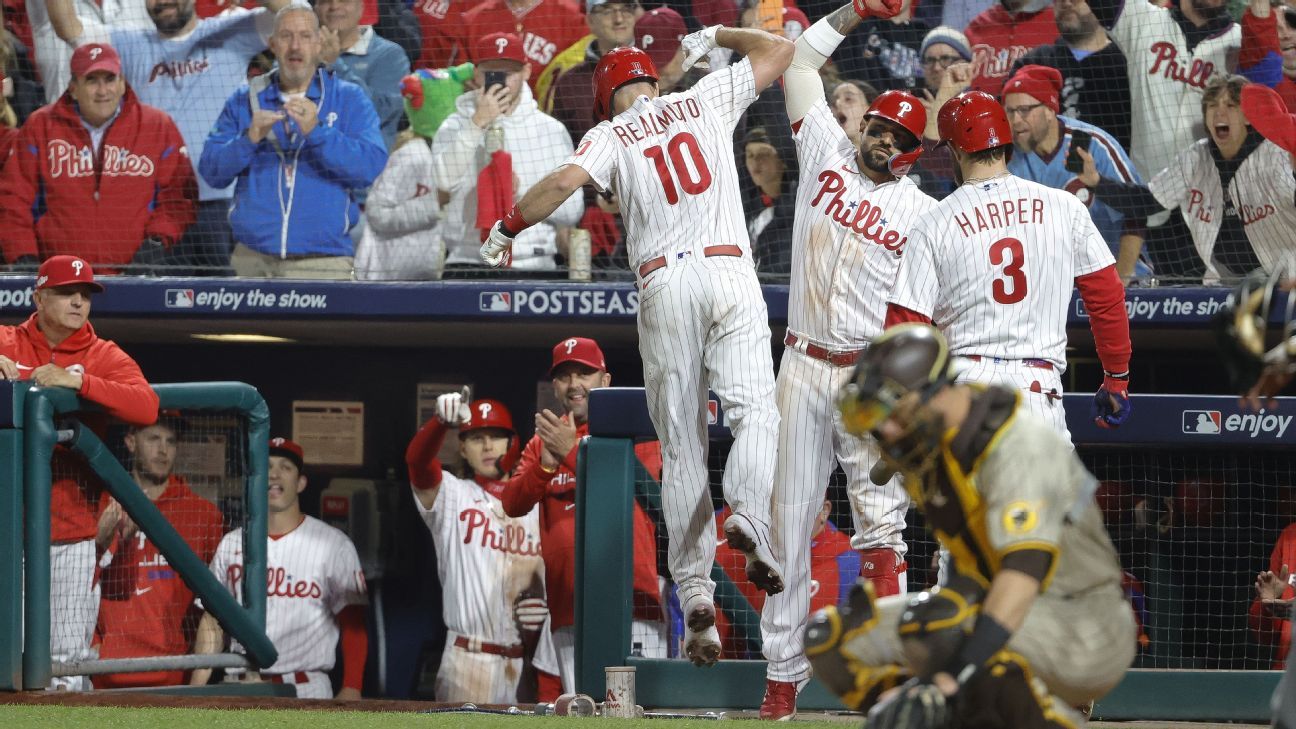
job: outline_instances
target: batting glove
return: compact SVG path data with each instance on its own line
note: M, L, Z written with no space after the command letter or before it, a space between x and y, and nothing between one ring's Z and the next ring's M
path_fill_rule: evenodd
M471 419L471 415L468 400L468 390L466 386L461 392L441 394L436 401L436 411L438 419L444 424L450 427L458 427L465 424Z
M853 0L853 8L860 18L867 19L873 17L886 19L893 17L901 12L903 0Z
M522 629L533 631L541 628L549 616L549 610L545 598L531 597L519 599L515 604L515 616Z
M1096 425L1106 429L1115 429L1125 423L1132 411L1128 388L1129 372L1115 374L1104 372L1104 382L1095 395L1090 410Z
M952 729L956 726L951 701L934 685L915 678L902 685L894 696L874 707L869 713L864 725L865 729Z
M497 221L493 227L487 239L480 248L479 254L483 261L488 265L495 268L506 267L511 263L511 248L514 240L502 230L502 221Z
M723 26L714 25L685 36L680 42L686 53L686 56L682 64L682 71L686 72L696 65L698 68L709 69L708 54L719 46L716 40L717 31Z

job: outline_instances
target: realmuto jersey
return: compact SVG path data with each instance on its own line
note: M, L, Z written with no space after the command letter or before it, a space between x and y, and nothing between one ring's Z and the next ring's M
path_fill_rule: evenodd
M913 226L890 302L927 316L944 332L953 354L1019 359L1047 359L1060 371L1065 370L1066 322L1075 278L1114 264L1114 258L1083 204L1073 194L1006 174L988 180L965 184L937 204Z
M1171 163L1177 154L1204 134L1201 105L1202 92L1213 75L1230 73L1242 42L1239 24L1221 22L1218 31L1191 46L1172 10L1141 0L1126 0L1122 5L1110 34L1128 59L1130 88L1128 98L1132 106L1130 154L1137 169L1144 179L1150 179Z
M792 272L788 319L789 327L815 341L844 348L867 343L883 329L887 298L908 241L908 229L918 217L936 204L906 177L880 186L860 173L856 149L835 119L825 100L819 99L793 129L801 166L793 241Z
M750 242L742 206L733 149L733 132L744 111L757 97L751 63L746 59L707 75L687 91L650 99L641 95L630 108L588 131L567 163L582 166L600 188L617 192L626 232L631 271L655 257L680 255L687 250L701 256L703 246L738 245L750 261Z
M268 539L266 632L278 653L277 661L264 671L274 674L302 671L328 671L333 667L339 631L335 615L349 605L367 605L367 589L355 546L343 532L312 517L306 516L297 528L279 537ZM213 573L242 603L243 551L243 529L239 528L225 535L210 566ZM234 651L243 653L243 648L234 642Z
M441 485L432 508L426 510L412 493L415 504L434 541L443 597L443 618L448 629L463 635L502 645L513 645L520 640L513 614L513 605L522 591L539 589L543 583L544 566L541 549L538 505L521 518L508 517L499 499L472 481L461 479L443 470Z

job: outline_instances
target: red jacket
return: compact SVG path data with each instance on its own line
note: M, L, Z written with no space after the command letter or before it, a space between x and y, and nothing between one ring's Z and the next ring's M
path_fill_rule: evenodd
M1284 668L1289 649L1291 637L1291 620L1278 616L1286 613L1284 608L1277 608L1278 614L1265 607L1257 597L1252 603L1249 614L1249 624L1261 644L1274 646L1272 670L1280 670ZM1280 576L1284 564L1296 571L1296 523L1285 528L1279 537L1271 554L1270 564L1267 569ZM1289 584L1280 597L1289 600L1296 596L1296 590Z
M125 540L116 535L105 553L110 562L101 575L102 596L96 629L100 658L127 658L187 654L196 625L191 609L194 595L190 589L141 530ZM223 536L223 519L218 509L210 502L194 493L182 478L172 474L168 486L154 503L162 514L175 528L199 559L210 562ZM95 688L113 688L178 685L184 681L184 670L101 675L94 678ZM108 496L104 493L103 501L106 508Z
M974 76L971 87L998 97L1011 69L1017 60L1036 47L1052 44L1058 35L1052 6L1034 13L1010 13L997 0L992 6L975 17L964 30L973 52Z
M44 258L61 253L84 257L102 274L130 262L143 240L154 236L169 245L178 239L195 219L196 181L184 142L172 119L163 111L140 103L132 90L127 90L118 116L105 131L97 156L70 94L34 112L26 121L0 176L0 248L9 262L27 254Z
M544 473L540 459L542 445L539 437L533 437L524 449L518 468L499 497L507 514L514 517L525 515L536 503L541 503L541 541L546 569L546 590L554 628L574 625L576 447L571 451L553 474ZM656 531L653 522L636 502L634 508L634 616L639 619L658 620L662 618L656 561ZM660 472L660 444L655 441L636 446L636 452L646 469L656 477ZM578 439L588 433L588 425L580 425L577 429Z
M572 0L538 0L521 17L515 16L504 0L485 0L466 11L459 26L458 50L454 61L479 60L469 57L479 39L487 35L498 32L514 33L521 38L524 52L532 67L529 83L533 90L542 70L561 52L586 35L588 27L578 5Z
M97 337L89 322L52 351L38 327L35 314L18 326L0 326L0 354L17 362L21 379L29 379L34 368L51 362L67 369L78 368L82 370L83 384L78 394L81 398L103 405L105 415L88 414L79 419L102 437L111 416L132 425L145 426L157 421L158 397L149 385L135 361L114 343ZM63 447L57 447L52 464L53 481L51 499L51 540L57 544L93 539L97 532L102 484L81 458Z
M1241 24L1242 34L1241 48L1238 61L1239 73L1246 75L1252 80L1269 85L1271 77L1261 78L1251 72L1267 60L1279 66L1279 80L1271 86L1283 99L1289 113L1296 113L1296 81L1281 70L1281 58L1282 54L1277 32L1277 23L1276 14L1280 8L1275 8L1267 18L1258 18L1248 9L1244 12Z

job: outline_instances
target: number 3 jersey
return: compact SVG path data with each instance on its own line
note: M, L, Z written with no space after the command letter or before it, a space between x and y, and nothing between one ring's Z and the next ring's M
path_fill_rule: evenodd
M583 167L600 189L616 191L625 226L631 271L653 259L689 251L701 256L701 247L727 244L741 247L747 260L751 260L750 245L741 199L733 149L733 134L740 117L757 96L751 63L747 59L707 75L688 91L657 97L640 96L632 106L609 121L601 122L586 134L567 163Z
M1114 258L1083 204L1072 194L1006 174L986 180L966 183L936 205L913 226L889 302L929 317L946 335L952 354L1018 359L1045 358L1060 372L1065 369L1066 324L1075 278L1114 265Z

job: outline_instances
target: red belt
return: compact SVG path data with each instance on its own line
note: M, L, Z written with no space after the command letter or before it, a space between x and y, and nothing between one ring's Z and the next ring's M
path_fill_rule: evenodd
M733 257L741 257L743 253L742 249L736 245L726 244L707 246L703 250L703 256L708 257L724 256ZM667 256L660 256L643 263L638 269L638 276L642 278L655 271L667 265ZM680 253L680 257L686 254Z
M277 684L290 683L299 685L309 683L310 679L309 675L305 672L298 672L286 674L261 674L262 678ZM285 676L292 680L285 682Z
M995 357L983 357L979 355L962 355L966 359L975 362L979 362L983 360L993 361L997 363L1018 362L1024 366L1029 367L1050 370L1054 370L1054 365L1048 360L1032 358L1022 359L1006 359Z
M456 637L454 644L456 647L471 651L501 656L509 658L520 658L524 655L521 643L508 646L482 642L478 642L463 635Z
M833 351L807 341L803 351L809 357L830 363L835 366L844 367L854 366L864 351L864 349ZM786 335L784 341L785 345L795 347L801 340L789 330Z

